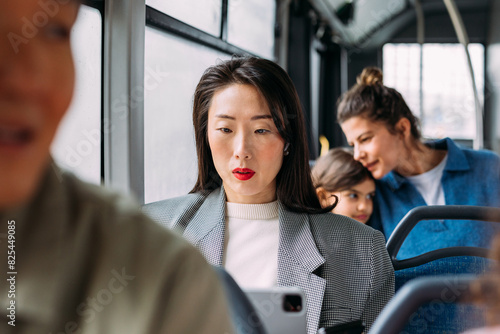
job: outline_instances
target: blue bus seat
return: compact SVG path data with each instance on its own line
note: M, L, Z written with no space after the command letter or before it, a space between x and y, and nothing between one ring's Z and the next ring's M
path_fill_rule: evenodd
M419 266L402 269L395 271L395 291L397 291L405 284L409 281L417 277L428 276L434 276L446 274L472 274L479 275L487 272L491 265L492 260L484 257L474 256L465 256L459 256L443 258L426 263Z
M500 222L500 208L472 206L449 205L447 206L425 206L412 209L400 222L387 242L387 249L395 270L395 288L397 292L417 277L450 274L470 274L479 275L488 271L492 260L487 258L489 250L485 248L457 246L434 250L408 259L397 259L397 254L406 237L417 223L422 220L435 219L460 219L484 221ZM411 334L418 333L450 334L459 333L467 328L476 327L478 320L473 317L462 317L461 313L477 313L472 306L457 306L453 304L443 304L438 317L431 316L436 314L431 305L423 305L411 318L403 332Z
M437 220L446 219L487 221L500 223L500 208L459 205L437 205L435 206L425 206L417 207L409 211L396 227L387 242L386 246L395 270L399 270L414 267L439 259L458 256L464 256L487 257L489 249L477 247L460 246L456 247L451 247L434 250L428 252L411 258L401 260L397 259L397 255L404 241L413 228L419 221L426 220Z
M484 326L482 319L483 309L467 304L470 283L478 276L467 274L462 275L450 275L421 277L411 280L401 288L389 302L375 321L368 334L432 333L458 333L467 329ZM433 323L437 323L443 318L447 308L454 310L455 317L454 322L461 324L453 330L445 326L432 326ZM408 327L413 328L413 332L408 332ZM422 312L424 304L428 308Z

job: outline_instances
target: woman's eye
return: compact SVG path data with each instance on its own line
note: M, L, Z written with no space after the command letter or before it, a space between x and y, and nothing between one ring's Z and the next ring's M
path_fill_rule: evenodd
M69 29L63 25L59 24L49 24L45 27L44 31L46 36L52 39L57 40L69 40L70 36L70 29Z
M355 193L349 193L348 196L350 199L357 199L358 197L359 196Z
M263 129L259 129L255 131L256 133L263 134L269 132L269 130Z
M375 193L370 193L372 194L368 194L366 197L367 199L372 200L373 200L373 199L375 195Z
M217 130L224 133L231 133L232 131L228 128L218 128Z
M361 138L359 142L361 143L365 143L371 140L372 138L372 136L367 136L369 137L365 137Z

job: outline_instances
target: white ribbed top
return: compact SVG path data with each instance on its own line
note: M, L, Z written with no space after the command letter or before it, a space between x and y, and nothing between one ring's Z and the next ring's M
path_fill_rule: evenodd
M232 276L239 285L244 288L262 288L275 286L277 281L277 260L279 237L278 201L262 204L254 204L226 203L226 223L225 256L224 267Z
M408 176L407 178L415 187L420 193L424 199L427 205L445 205L445 200L443 187L441 181L444 169L446 165L447 159L447 153L442 161L438 165L432 169L424 173L418 175L412 176Z

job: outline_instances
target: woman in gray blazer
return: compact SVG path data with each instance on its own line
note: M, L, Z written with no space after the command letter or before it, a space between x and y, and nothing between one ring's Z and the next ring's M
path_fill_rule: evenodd
M381 233L350 218L329 213L334 206L322 209L311 180L304 118L298 96L291 80L285 71L271 61L253 58L233 58L208 68L202 76L194 95L193 117L198 159L198 179L192 191L186 196L153 203L144 207L144 211L170 228L179 230L185 238L198 248L210 263L224 267L242 287L296 286L304 289L307 299L307 326L309 334L316 333L317 329L360 319L369 327L394 292L394 273Z

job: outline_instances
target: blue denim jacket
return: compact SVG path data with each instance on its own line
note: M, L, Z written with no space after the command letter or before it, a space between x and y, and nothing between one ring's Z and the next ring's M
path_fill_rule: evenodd
M493 152L484 150L476 151L459 147L450 138L427 143L431 148L448 150L448 157L441 181L443 186L445 201L446 205L474 205L500 207L500 157ZM500 224L471 221L449 220L439 221L422 221L416 225L403 244L397 257L401 259L418 255L435 249L454 246L470 246L489 247L490 239L496 232L500 232ZM373 227L382 231L388 239L399 222L409 210L415 207L427 205L422 196L408 180L396 172L392 171L376 182L376 193L373 214L369 224Z

